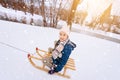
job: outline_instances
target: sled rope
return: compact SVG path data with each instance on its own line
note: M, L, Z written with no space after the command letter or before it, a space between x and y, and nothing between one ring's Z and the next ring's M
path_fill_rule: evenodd
M24 53L29 53L29 52L24 50L11 45L3 42L0 42L0 44L10 47L19 51L26 52Z

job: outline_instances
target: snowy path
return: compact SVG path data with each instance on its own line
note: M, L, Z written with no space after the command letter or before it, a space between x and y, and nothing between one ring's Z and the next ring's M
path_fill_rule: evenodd
M89 35L95 37L108 40L114 42L120 43L120 34L113 33L111 32L107 32L100 30L95 30L88 28L90 27L84 26L84 27L77 24L73 24L72 26L72 30L73 32L77 32L83 34Z
M48 47L53 47L54 41L58 39L58 33L59 31L55 29L42 27L36 27L28 25L10 22L0 20L0 76L1 80L28 80L66 80L68 79L64 78L54 75L48 75L46 72L42 71L39 70L33 67L29 62L27 58L27 52L35 53L35 48L38 47L42 49L47 50ZM113 42L97 38L85 35L72 32L70 36L70 39L77 44L77 48L75 49L71 55L71 57L75 59L76 67L77 70L75 71L68 70L67 74L71 75L71 79L70 80L114 80L120 80L120 44L118 43Z

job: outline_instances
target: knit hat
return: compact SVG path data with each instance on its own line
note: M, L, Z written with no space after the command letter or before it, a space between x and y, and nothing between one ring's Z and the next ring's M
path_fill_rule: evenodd
M69 26L63 26L60 30L60 32L65 32L69 37L70 31Z

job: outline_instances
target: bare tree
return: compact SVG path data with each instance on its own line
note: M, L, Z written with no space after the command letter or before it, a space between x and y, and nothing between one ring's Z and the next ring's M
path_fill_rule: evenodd
M71 5L73 1L74 0L38 0L38 3L40 3L39 6L39 11L40 9L39 13L41 13L41 15L43 18L43 26L47 26L56 27L58 22L60 18L62 13L61 14L62 10L70 11L69 10L71 9ZM69 16L67 14L66 18ZM68 13L64 13L66 14Z
M68 18L68 22L67 22L70 27L70 30L72 25L73 20L76 10L77 6L80 1L81 0L73 0L72 7L71 5L70 13Z
M32 15L37 14L43 17L42 18L42 20L41 18L43 26L45 26L56 27L59 20L60 18L61 20L63 16L64 20L68 22L68 24L70 24L72 20L73 16L73 14L71 14L73 9L73 4L75 1L79 1L77 0L4 0L6 1L1 1L1 3L3 3L8 4L7 8L8 7L12 8L16 10L24 11L26 15L26 12L28 12L32 14ZM31 24L33 21L33 19L31 19ZM37 6L35 5L38 4Z

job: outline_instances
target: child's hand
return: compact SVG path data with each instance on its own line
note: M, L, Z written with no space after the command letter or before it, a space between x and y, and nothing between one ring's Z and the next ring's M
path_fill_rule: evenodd
M49 47L48 50L49 53L52 53L53 49L54 48Z

